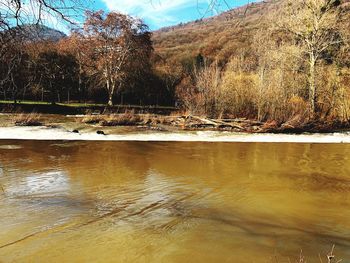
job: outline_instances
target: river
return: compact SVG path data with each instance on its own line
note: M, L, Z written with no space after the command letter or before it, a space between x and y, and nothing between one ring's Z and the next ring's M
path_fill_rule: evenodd
M301 250L309 262L320 262L318 254L325 255L332 245L336 244L335 255L345 260L350 258L350 144L339 144L231 142L174 142L46 140L0 140L0 262L259 262L295 262Z

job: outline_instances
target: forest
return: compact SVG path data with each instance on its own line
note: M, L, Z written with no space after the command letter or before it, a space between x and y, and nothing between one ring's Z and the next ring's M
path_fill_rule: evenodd
M28 100L55 103L100 103L108 106L128 104L174 106L186 114L216 118L246 118L261 121L272 121L297 126L315 119L347 122L350 118L350 101L349 2L336 0L312 0L296 1L281 0L256 3L243 11L239 9L227 12L216 17L204 19L153 32L139 19L116 12L86 11L83 25L72 30L69 35L57 39L28 37L28 29L37 32L48 29L39 23L32 25L25 24L10 27L3 18L0 36L0 100L18 102Z
M171 104L172 96L161 89L163 86L160 79L151 71L151 58L153 54L153 50L150 33L147 26L140 21L129 16L113 12L108 14L100 12L86 12L86 20L83 27L72 31L69 36L58 39L42 39L35 35L43 35L42 31L51 31L46 27L39 25L25 25L21 27L16 27L2 32L1 58L2 62L1 73L1 91L2 99L17 101L25 100L69 103L73 101L81 102L105 103L111 106L115 103L126 103L139 105L158 104Z

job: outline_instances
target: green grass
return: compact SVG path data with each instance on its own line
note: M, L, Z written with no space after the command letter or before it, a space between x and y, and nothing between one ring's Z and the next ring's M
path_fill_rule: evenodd
M56 103L56 105L74 107L102 107L106 106L105 104L101 104L85 103ZM27 100L23 101L24 100L19 100L18 99L17 104L36 105L51 105L51 102L35 101L31 101ZM15 102L12 100L0 100L0 104L12 104Z
M70 104L66 103L56 103L59 105L73 107L104 107L107 105L103 104L99 104L87 103L68 103Z
M56 105L66 106L75 107L88 107L101 106L105 106L104 104L100 104L84 103L69 103L71 104L65 103L56 103ZM24 101L20 100L22 101L17 101L17 104L37 105L48 105L52 104L50 102L36 101L32 101L26 100ZM12 104L15 102L12 100L0 100L0 104Z
M39 101L20 101L22 102L17 102L17 104L22 104L37 105L47 105L51 103ZM0 104L12 104L15 102L12 100L0 100Z

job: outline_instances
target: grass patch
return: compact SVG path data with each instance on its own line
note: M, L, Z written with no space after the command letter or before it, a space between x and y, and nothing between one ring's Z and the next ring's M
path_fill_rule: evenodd
M148 118L142 115L136 114L132 111L125 111L127 112L121 114L99 115L88 115L83 118L82 121L83 122L87 124L98 124L102 126L133 126L138 125L145 124L148 122Z
M110 115L99 123L103 126L132 126L144 124L144 119L139 115L134 114L133 112L128 112L130 113L118 114L114 114Z
M104 120L104 116L100 115L86 115L82 120L81 118L81 122L88 124L97 124Z
M29 114L23 114L15 115L13 119L15 126L40 126L44 124L40 121L41 117L40 114L35 113L31 113Z
M101 115L87 115L80 121L87 124L98 124L102 126L136 126L145 125L149 126L166 125L172 125L174 117L168 116L158 115L144 114L135 114L134 110L131 110L124 113L117 114Z

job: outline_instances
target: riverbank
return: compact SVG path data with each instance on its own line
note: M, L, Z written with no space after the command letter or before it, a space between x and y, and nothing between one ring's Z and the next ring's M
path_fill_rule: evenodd
M98 127L82 127L73 130L62 127L49 127L45 126L29 127L17 127L0 127L0 140L30 140L53 141L112 141L167 142L239 142L262 143L299 143L332 144L338 144L343 143L350 144L350 132L336 133L322 133L312 134L308 133L302 134L288 134L256 133L233 132L223 131L163 131L139 129L136 127L108 127L102 130Z
M328 133L350 131L350 121L346 122L323 120L309 120L296 116L292 120L285 122L268 121L264 122L242 118L228 118L216 119L200 116L196 116L180 113L175 107L157 106L119 105L107 108L102 104L95 104L77 103L65 104L61 103L55 104L44 102L22 101L23 102L0 101L0 110L6 118L0 118L0 126L49 126L53 123L59 126L67 121L61 117L65 117L69 118L68 122L74 122L103 127L126 126L133 126L140 129L151 130L174 131L200 131L204 130L213 131L224 131L254 133L284 133L288 134L317 133ZM61 120L57 124L56 120Z
M3 115L7 115L8 119L0 118L0 126L44 126L51 125L53 120L62 120L62 117L69 117L69 122L74 122L103 127L124 126L133 126L147 130L148 129L152 130L179 131L183 130L192 131L202 130L215 131L225 131L255 133L290 133L294 134L311 133L328 133L350 131L350 121L345 122L325 120L306 120L299 116L295 116L292 120L285 122L268 121L264 122L243 118L228 118L216 119L199 116L194 116L184 113L180 113L175 107L157 106L117 105L107 108L102 104L71 103L67 104L61 103L53 104L45 102L24 101L15 103L10 101L0 101L0 111Z
M103 114L69 115L45 114L32 113L28 114L24 113L4 113L0 114L0 127L28 126L41 126L49 128L61 128L75 133L84 132L84 130L95 131L104 134L114 128L121 129L141 131L161 131L165 132L208 131L256 134L270 133L275 134L288 134L321 133L342 133L350 131L350 122L311 121L303 123L278 123L273 121L263 122L241 118L229 119L215 119L204 117L177 114L171 115L145 114L140 114L133 111L125 111L124 113L116 114Z

